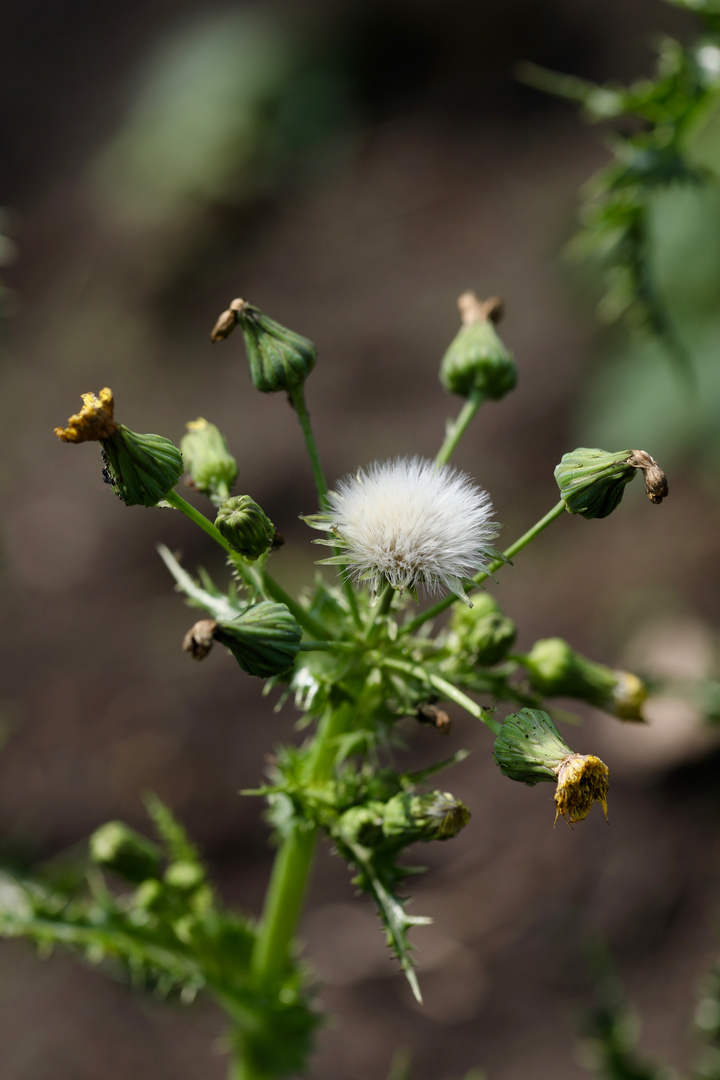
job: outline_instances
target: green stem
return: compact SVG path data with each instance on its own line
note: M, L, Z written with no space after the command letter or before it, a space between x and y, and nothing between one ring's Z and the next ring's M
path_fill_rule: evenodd
M501 725L493 719L488 710L484 709L451 683L434 673L426 671L422 666L399 660L387 659L382 661L382 666L389 669L399 671L427 684L436 690L446 699L454 702L475 718L484 723L496 736L499 732Z
M304 641L299 644L299 651L306 651L351 652L355 652L357 648L353 643L336 640L328 641L319 640L317 641Z
M328 489L311 424L304 393L304 383L289 391L289 397L297 414L307 448L321 509L325 510L329 508ZM345 576L343 583L353 621L359 630L362 626L362 622L357 603L357 599L351 581ZM340 550L335 548L335 555L340 554Z
M436 464L441 465L447 464L457 445L485 398L484 394L478 390L474 390L467 399L453 424L449 427L444 441L436 457Z
M262 575L263 590L277 602L284 604L292 613L298 624L317 638L323 639L332 635L329 629L311 615L270 575L264 571Z
M276 856L266 896L262 919L252 956L252 970L263 980L282 974L288 962L290 948L302 909L313 860L318 829L305 823L294 824L289 834L284 840Z
M252 958L252 970L263 980L281 974L287 965L293 940L302 909L313 860L318 834L318 828L298 820L285 838L276 856ZM307 786L321 784L331 776L337 753L337 739L344 731L355 710L355 706L343 705L326 712L320 721L307 764Z
M395 591L389 583L386 583L380 597L375 606L371 611L367 623L365 637L366 643L371 643L375 638L375 633L376 627L380 619L388 613L393 602Z
M562 500L509 547L503 552L503 560L499 559L492 563L488 570L477 574L472 580L476 586L490 577L515 555L533 541L542 531L565 511L565 504ZM409 622L403 625L399 632L402 635L412 634L428 620L435 618L449 608L458 599L453 594L443 599Z

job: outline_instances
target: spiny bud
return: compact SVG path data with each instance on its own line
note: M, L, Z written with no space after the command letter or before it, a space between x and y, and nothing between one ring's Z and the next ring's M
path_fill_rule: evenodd
M237 478L238 472L237 463L230 453L225 439L217 427L203 418L187 423L187 434L183 436L180 446L186 468L189 472L195 488L208 495L217 506L228 498L230 490Z
M570 697L590 703L624 720L643 721L641 708L648 694L647 688L637 676L627 672L614 670L586 658L572 649L562 638L552 638L537 641L523 662L529 673L532 686L544 695Z
M128 505L156 506L177 483L183 471L183 462L180 450L169 440L154 434L138 434L115 422L113 394L109 388L104 388L97 396L91 393L83 394L83 407L79 413L69 417L67 429L55 428L55 434L63 441L77 443L88 441L99 441L102 446L104 463L103 476L120 498Z
M561 815L571 824L585 819L594 801L600 802L607 819L608 768L596 755L579 755L572 752L562 738L548 714L544 711L525 708L516 713L508 715L495 742L493 756L502 773L512 779L532 786L541 781L558 781L555 795L556 819Z
M219 509L215 523L216 527L234 550L249 560L254 560L267 552L273 544L275 528L262 509L249 495L233 497L225 501Z
M500 663L507 655L514 644L517 632L514 622L503 614L494 598L488 592L473 596L473 608L455 606L451 623L451 630L457 637L457 643L460 650L467 654L467 658L472 665L490 666Z
M555 478L567 510L589 519L606 517L619 505L624 493L625 485L633 479L638 469L643 471L648 498L658 505L668 493L667 480L663 471L646 451L624 450L613 453L594 448L579 448L564 455L555 470Z
M223 340L231 333L237 323L243 332L253 385L262 392L290 391L302 385L316 363L317 353L314 344L308 339L281 325L244 300L236 298L219 318L211 334L211 341Z
M445 840L455 837L470 820L470 811L462 802L447 792L434 791L426 794L399 793L385 804L382 819L382 830L386 838L406 845L418 841Z
M286 605L267 601L262 601L246 610L234 620L218 623L213 636L231 651L239 664L248 674L262 678L266 678L284 673L293 663L298 651L302 632Z
M93 861L104 868L113 872L127 881L136 884L158 876L161 863L161 849L151 841L120 821L111 821L102 826L93 833L89 840L90 856Z
M488 399L499 400L515 387L517 379L517 370L512 356L498 335L495 327L503 313L503 303L497 296L481 302L474 292L466 292L459 297L458 302L463 325L443 357L440 370L440 380L447 391L466 397L477 392Z

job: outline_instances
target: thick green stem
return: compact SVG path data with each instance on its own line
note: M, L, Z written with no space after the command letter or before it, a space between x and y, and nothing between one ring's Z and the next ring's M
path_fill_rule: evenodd
M456 419L449 427L444 441L435 459L438 465L446 465L460 440L485 398L482 392L478 390L474 390L467 399Z
M426 671L422 666L399 660L387 659L381 662L383 667L401 672L429 685L446 699L452 701L484 724L495 734L499 733L501 725L493 719L488 710L484 709L451 683L434 673Z
M304 395L304 383L289 391L289 397L297 414L305 441L310 461L321 508L325 510L329 508L328 489L318 451ZM353 621L359 630L362 626L362 622L357 603L357 599L351 581L345 576L343 583ZM340 549L335 549L335 555L340 554Z
M306 889L313 861L318 828L300 822L293 826L288 836L284 839L276 856L268 889L261 923L252 957L252 966L255 973L263 979L280 975L287 965L290 948L304 903Z
M474 576L472 580L475 585L480 584L503 566L506 561L510 561L515 555L533 541L542 531L565 511L565 503L561 500L558 504L516 541L505 550L502 560L498 559L490 565L489 569ZM412 634L428 620L435 618L449 608L458 598L454 596L448 596L431 607L403 626L400 631L401 635Z
M262 980L281 974L288 962L292 944L303 906L319 829L299 820L293 825L290 832L284 839L276 856L252 959L253 970ZM354 711L352 706L345 705L327 711L321 720L307 765L307 786L321 783L331 776L337 753L337 737L343 733Z
M352 643L338 640L327 641L320 640L316 641L304 641L299 644L299 651L352 652L357 651L357 646Z

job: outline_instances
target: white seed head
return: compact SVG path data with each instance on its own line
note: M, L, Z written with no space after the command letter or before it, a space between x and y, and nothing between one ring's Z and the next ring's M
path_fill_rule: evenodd
M339 482L336 492L330 492L330 520L339 542L346 550L348 571L358 580L368 580L374 594L384 580L398 590L413 589L421 583L435 593L443 589L454 593L467 602L462 582L488 567L494 555L489 547L498 530L489 496L465 474L449 466L415 457L374 464Z

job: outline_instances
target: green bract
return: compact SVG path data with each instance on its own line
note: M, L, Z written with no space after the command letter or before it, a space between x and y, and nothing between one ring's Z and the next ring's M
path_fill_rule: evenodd
M557 779L557 770L560 764L571 752L547 713L540 710L525 708L516 713L507 716L495 741L493 755L502 773L514 780L533 785L541 781L553 781Z
M136 434L121 424L117 432L102 442L106 463L107 480L115 492L128 506L135 505L156 506L178 482L183 472L183 459L180 450L166 438L151 434Z
M606 517L619 505L624 493L625 485L633 479L638 469L628 462L633 450L623 450L612 453L599 449L579 448L564 455L555 470L555 478L567 510L589 519Z
M228 498L229 492L237 478L238 472L237 463L229 451L225 438L215 425L202 418L187 423L187 434L183 436L180 444L186 468L190 473L195 488L208 495L218 505Z
M316 363L317 351L313 342L276 322L245 301L240 299L233 301L227 311L220 316L211 335L213 341L222 340L232 332L236 323L240 326L244 337L252 381L256 389L264 393L292 390L302 385Z
M440 380L445 389L452 393L467 397L474 393L479 393L488 399L499 400L515 387L517 379L517 370L512 355L497 334L494 323L500 317L501 305L499 301L479 302L474 293L465 293L458 300L464 324L447 350L441 362Z
M297 654L302 631L285 604L263 601L247 609L233 621L219 621L214 635L215 639L225 645L233 654L241 667L250 675L266 678L283 673L292 665Z
M272 544L275 533L274 526L262 509L249 495L232 497L224 502L220 508L214 525L235 551L250 560L254 560L267 552Z

